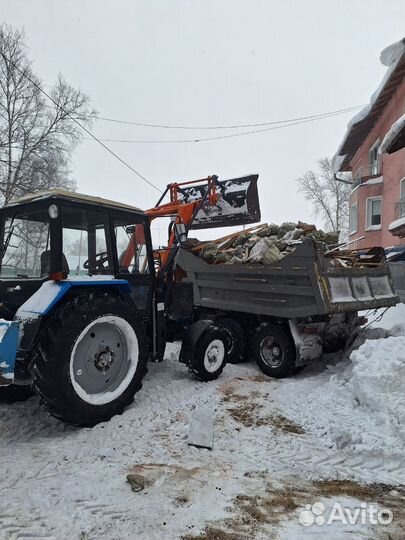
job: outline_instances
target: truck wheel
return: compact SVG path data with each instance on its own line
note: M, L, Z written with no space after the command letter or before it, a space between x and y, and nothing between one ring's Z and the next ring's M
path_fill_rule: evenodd
M141 389L143 378L146 372L147 350L147 342L142 322L136 311L123 301L110 294L93 294L86 298L77 298L67 302L54 313L40 336L39 351L33 370L34 388L51 414L64 422L79 426L92 426L100 422L107 421L113 416L121 413L133 401L135 393Z
M244 361L244 357L246 349L246 341L244 332L240 324L235 319L224 317L215 320L215 325L219 328L223 329L226 335L227 344L227 363L235 364Z
M223 329L219 328L214 325L210 325L203 333L197 341L195 345L190 364L190 368L197 378L203 381L209 381L217 379L221 374L226 364L227 356L227 337Z
M12 403L25 401L34 395L34 393L29 385L20 386L22 385L11 384L6 386L0 386L0 403Z
M269 376L279 378L286 377L292 374L295 368L296 352L294 343L288 332L281 327L273 324L268 324L259 328L254 336L252 341L253 357L262 371Z

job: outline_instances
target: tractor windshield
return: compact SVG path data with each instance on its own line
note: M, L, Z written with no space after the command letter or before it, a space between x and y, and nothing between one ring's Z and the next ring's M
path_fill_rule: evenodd
M49 249L49 221L44 220L44 212L41 216L31 215L27 216L21 215L16 215L13 217L7 217L4 224L3 249L0 273L1 278L11 277L26 278L38 278L44 275L44 258Z

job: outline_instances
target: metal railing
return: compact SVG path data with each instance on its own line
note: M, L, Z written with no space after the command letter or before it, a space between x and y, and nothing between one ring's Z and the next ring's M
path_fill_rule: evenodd
M352 189L354 189L361 184L362 184L369 180L382 176L382 171L380 168L376 168L374 165L370 167L363 167L357 171L356 176L353 177L352 185Z

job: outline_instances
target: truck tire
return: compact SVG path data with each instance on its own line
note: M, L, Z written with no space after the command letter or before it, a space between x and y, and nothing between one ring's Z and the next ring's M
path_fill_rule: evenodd
M267 375L277 378L282 378L293 374L295 368L296 352L295 346L292 338L287 330L280 326L273 324L267 324L259 327L253 338L252 343L253 357L262 371Z
M227 357L226 350L227 336L224 330L214 325L209 325L199 338L195 344L191 360L189 365L190 369L199 380L206 381L211 381L217 379L221 374L226 364Z
M64 422L78 426L93 426L123 412L126 407L133 401L135 393L141 389L143 377L146 373L147 351L147 341L142 321L136 310L121 299L111 294L92 293L87 297L78 297L67 302L54 312L39 337L39 351L33 369L34 389L50 413Z
M227 363L236 364L245 360L244 356L246 351L246 340L244 332L240 324L232 318L225 317L223 318L219 318L215 320L215 325L225 331L227 342Z
M20 386L22 385L11 384L6 386L0 386L0 403L13 403L25 401L34 395L34 393L29 385Z

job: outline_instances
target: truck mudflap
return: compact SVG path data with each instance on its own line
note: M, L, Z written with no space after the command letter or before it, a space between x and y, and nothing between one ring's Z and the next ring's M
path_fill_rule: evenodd
M10 321L0 320L0 386L12 384L14 380L14 372L19 333L19 323L15 321Z

